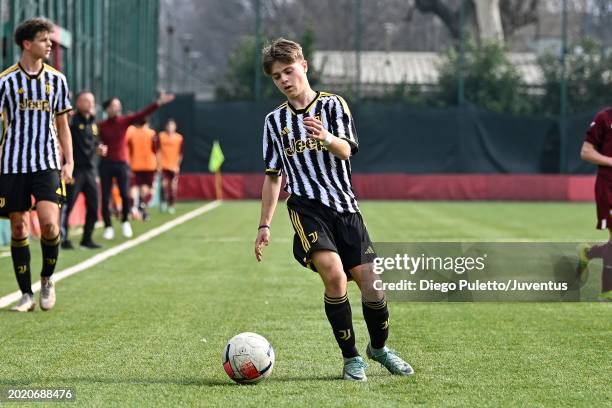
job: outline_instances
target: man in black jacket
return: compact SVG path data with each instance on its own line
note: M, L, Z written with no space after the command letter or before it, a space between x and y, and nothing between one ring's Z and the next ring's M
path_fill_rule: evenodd
M98 188L96 180L95 163L96 153L104 156L105 146L101 144L98 135L98 131L95 121L95 99L93 93L89 91L80 91L76 97L76 106L77 110L70 122L70 127L73 134L73 146L75 166L72 183L67 184L67 204L63 215L62 224L63 240L61 245L63 249L74 249L73 245L68 237L69 228L68 223L69 215L73 208L79 193L83 192L86 204L86 220L80 245L84 248L93 249L102 248L92 240L92 235L98 215Z

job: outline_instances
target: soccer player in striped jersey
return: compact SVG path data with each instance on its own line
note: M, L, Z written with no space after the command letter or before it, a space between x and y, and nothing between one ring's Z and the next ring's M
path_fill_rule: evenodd
M63 181L72 180L73 160L71 134L66 113L71 110L67 83L64 75L43 62L50 54L52 45L50 37L53 27L51 22L41 17L23 21L16 29L14 37L22 52L19 62L0 74L0 108L3 118L3 130L0 159L0 214L10 217L12 238L11 243L11 252L15 273L23 297L12 310L22 312L34 310L35 306L31 284L29 237L29 218L28 213L32 206L31 196L35 197L35 206L41 226L42 261L40 305L43 310L49 310L55 306L55 289L51 278L57 262L60 239L60 215L59 206L64 194ZM65 164L61 164L58 142L62 149Z
M344 99L337 95L315 91L310 87L307 76L308 65L299 44L280 38L263 49L263 69L288 100L266 116L264 125L263 140L263 155L266 168L262 194L262 205L260 223L255 244L256 259L261 262L263 248L270 242L270 227L281 186L281 174L286 176L285 190L290 194L287 205L295 233L293 247L294 256L300 264L318 273L323 280L325 311L344 359L343 379L365 381L365 363L355 347L355 335L352 323L352 313L347 294L347 282L354 279L362 292L362 309L370 337L366 352L369 358L379 362L394 375L413 375L412 367L386 346L389 327L389 313L383 292L374 288L375 276L372 265L375 254L351 185L350 157L358 152L358 142L352 115Z

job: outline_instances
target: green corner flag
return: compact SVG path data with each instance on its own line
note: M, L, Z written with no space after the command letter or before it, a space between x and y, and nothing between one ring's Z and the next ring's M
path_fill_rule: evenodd
M219 143L216 139L213 144L209 160L209 170L211 173L215 173L219 171L224 161L224 156Z

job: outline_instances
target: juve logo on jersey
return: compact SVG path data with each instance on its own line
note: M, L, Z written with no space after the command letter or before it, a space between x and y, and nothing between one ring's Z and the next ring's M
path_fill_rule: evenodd
M42 69L37 75L28 75L17 63L15 65L0 73L0 110L3 120L3 129L0 156L0 174L30 173L51 169L60 169L59 152L57 137L54 121L54 117L71 110L68 88L64 74L45 64Z
M352 117L346 102L338 95L320 92L312 103L304 109L296 110L287 101L268 115L265 121L263 139L263 154L267 174L286 174L287 178L286 191L305 198L314 199L339 212L358 212L359 210L351 184L351 170L349 160L341 160L334 155L319 141L308 137L303 122L305 116L315 117L320 120L329 133L346 140L350 144L352 155L358 151L358 142Z

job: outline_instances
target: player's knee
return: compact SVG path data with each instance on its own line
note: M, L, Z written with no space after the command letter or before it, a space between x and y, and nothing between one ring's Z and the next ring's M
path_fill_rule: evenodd
M343 296L346 292L347 282L347 278L343 271L338 271L328 272L324 278L324 283L327 294L331 296Z
M48 238L52 238L56 237L59 233L59 228L57 224L49 221L47 221L41 224L41 233L43 237Z
M24 221L26 220L16 220L18 221L13 221L11 224L11 229L12 237L18 239L22 239L27 237L29 233L28 224Z

